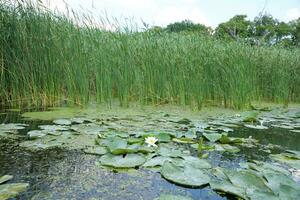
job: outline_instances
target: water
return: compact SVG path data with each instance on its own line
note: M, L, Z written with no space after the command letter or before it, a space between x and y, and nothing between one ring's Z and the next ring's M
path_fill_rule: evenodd
M31 125L19 133L25 136L18 139L19 140L0 139L0 175L9 174L15 177L9 182L26 182L30 184L30 188L15 199L105 199L126 199L131 200L140 199L151 200L159 196L159 194L172 194L188 196L194 199L205 199L209 200L230 199L235 199L235 197L229 196L221 196L208 187L198 188L187 188L175 185L163 179L159 173L148 170L135 170L128 172L114 172L100 167L96 163L99 158L98 156L88 155L79 150L68 150L59 148L55 148L50 150L42 150L34 152L26 150L18 146L19 141L27 139L25 135L29 129L36 129L38 125L52 123L49 121L24 121ZM246 128L238 128L231 135L238 137L252 137L260 140L261 144L270 144L280 145L285 149L300 150L300 134L292 133L282 129L274 128L266 130L257 130ZM237 168L239 163L252 159L268 161L268 154L260 149L256 148L242 148L238 154L212 152L208 160L215 166L230 167ZM0 115L0 122L10 123L11 122L24 122L20 117L18 112L8 112L5 114ZM280 149L275 150L280 152Z

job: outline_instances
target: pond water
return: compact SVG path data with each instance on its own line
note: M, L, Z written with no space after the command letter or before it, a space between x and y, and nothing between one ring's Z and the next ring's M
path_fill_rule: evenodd
M18 131L17 137L5 137L0 135L0 176L7 174L15 176L10 182L24 182L29 183L29 188L16 197L16 199L110 199L142 199L151 200L157 198L162 194L169 194L188 197L192 199L206 199L210 200L229 199L236 199L235 195L218 192L206 185L199 187L187 187L172 183L163 178L158 170L138 167L127 170L114 170L101 167L99 163L99 155L86 154L82 149L87 145L83 142L84 146L79 142L77 147L59 145L48 148L34 149L28 148L21 144L31 141L27 134L30 130L38 130L40 125L53 125L53 120L41 120L24 118L19 111L3 111L0 117L0 122L5 124L14 123L23 123L29 125ZM300 133L293 132L286 128L273 127L269 124L277 124L277 121L266 122L268 129L255 129L242 126L232 128L227 136L258 139L259 143L251 146L243 145L239 146L239 152L223 151L209 151L207 160L214 166L234 169L241 166L238 164L252 160L273 162L270 158L269 153L283 153L286 149L300 151ZM194 129L204 130L203 122L220 121L224 122L224 116L221 120L217 118L204 120L192 119L193 126L182 123L173 123L183 117L159 112L154 113L141 115L140 113L125 117L120 117L115 114L111 115L102 114L96 118L97 123L107 127L99 132L112 131L135 132L164 131L169 131L186 133ZM197 149L191 148L189 144L180 144L180 146L190 151L192 155L197 156ZM92 133L93 143L96 136ZM292 123L299 125L297 120ZM115 126L114 130L109 126Z

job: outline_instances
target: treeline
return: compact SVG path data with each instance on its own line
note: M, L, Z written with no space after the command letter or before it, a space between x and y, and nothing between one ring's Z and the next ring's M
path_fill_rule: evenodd
M233 17L226 22L219 24L214 30L210 27L208 27L202 24L196 24L189 20L185 20L181 22L177 22L170 24L165 27L154 26L149 29L149 31L160 32L179 32L188 34L191 33L197 33L213 37L219 39L240 41L245 42L252 45L265 45L270 46L279 45L285 47L300 47L300 17L296 20L291 21L287 23L279 20L268 14L260 14L259 16L255 17L253 21L247 19L247 15L237 15Z

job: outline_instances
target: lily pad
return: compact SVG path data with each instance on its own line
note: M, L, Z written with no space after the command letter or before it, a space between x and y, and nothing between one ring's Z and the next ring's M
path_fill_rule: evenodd
M72 123L70 120L66 119L56 119L58 120L54 120L53 123L59 125L71 125Z
M26 183L12 183L10 184L6 184L0 185L0 199L3 200L15 197L20 193L26 190L26 189L29 185Z
M7 124L0 124L0 130L3 131L18 130L23 129L27 126L29 125L26 124L14 123L11 123Z
M273 159L282 163L284 163L291 167L296 169L300 169L300 158L299 160L296 156L295 158L295 154L282 153L280 154L272 154L269 156Z
M173 157L173 158L186 156L190 154L189 153L181 151L183 150L179 148L175 148L169 145L160 145L158 150L158 154L165 157Z
M223 152L228 151L226 152L236 153L240 151L240 149L238 147L227 144L215 144L214 147L215 147L215 151L219 151Z
M26 134L28 135L30 139L35 139L43 137L47 135L45 131L43 130L34 130L30 131Z
M92 123L88 123L86 124L79 124L73 125L71 126L71 130L75 131L82 134L96 135L106 130L106 129L102 127L99 125Z
M157 136L158 141L161 142L170 142L171 140L171 136L167 133L159 133Z
M232 185L229 181L222 180L218 181L214 180L209 183L212 189L218 191L220 191L226 193L231 194L244 199L249 199L246 196L245 188L244 190L243 188L236 186Z
M14 177L10 175L5 175L1 177L0 178L0 184L1 184L10 180Z
M50 131L50 132L53 131L62 131L69 130L69 127L68 126L56 125L40 125L39 128L43 130Z
M268 127L266 126L261 125L257 125L245 124L244 126L248 128L256 129L261 130L268 129Z
M211 142L215 142L219 140L220 138L221 140L222 134L216 133L203 133L203 136Z
M182 119L177 121L176 123L180 124L187 125L191 123L191 120L187 119L188 118L184 118Z
M192 144L196 143L193 139L187 138L174 138L171 140L178 143L187 144Z
M242 120L244 122L257 122L258 120L258 116L259 112L255 111L247 111L241 114Z
M143 155L139 154L127 154L124 156L120 155L106 154L100 158L100 161L102 165L111 167L120 168L131 168L139 166L145 163L146 161L145 157Z
M187 164L193 167L193 168L200 169L209 169L213 167L207 162L207 161L203 159L199 159L198 157L188 156L184 157L183 158Z
M193 187L199 187L208 184L210 180L210 177L206 174L205 174L203 169L199 169L187 164L183 167L181 167L177 166L170 162L166 161L163 165L161 171L162 176L166 179L170 181L181 185Z
M239 171L229 170L225 172L230 181L233 185L241 187L247 189L254 189L266 192L268 193L273 191L266 185L266 184L263 178L259 176L255 173L249 170L241 170Z
M170 161L171 163L172 159L173 158L162 156L157 156L155 157L154 157L149 160L142 165L145 167L151 167L162 166L165 161Z

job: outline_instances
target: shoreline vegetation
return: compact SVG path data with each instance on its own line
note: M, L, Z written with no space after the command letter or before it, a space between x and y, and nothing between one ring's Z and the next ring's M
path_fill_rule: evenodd
M285 103L300 103L300 50L277 47L253 46L241 42L220 40L199 34L170 33L151 31L136 32L130 31L106 31L89 25L89 18L85 20L86 25L79 25L64 15L57 15L30 5L12 7L7 3L0 3L0 104L7 106L54 106L62 103L84 105L92 101L111 104L116 98L122 106L127 106L132 102L138 102L143 105L155 105L168 104L183 105L198 109L208 104L239 109L247 107L253 102L262 102Z

